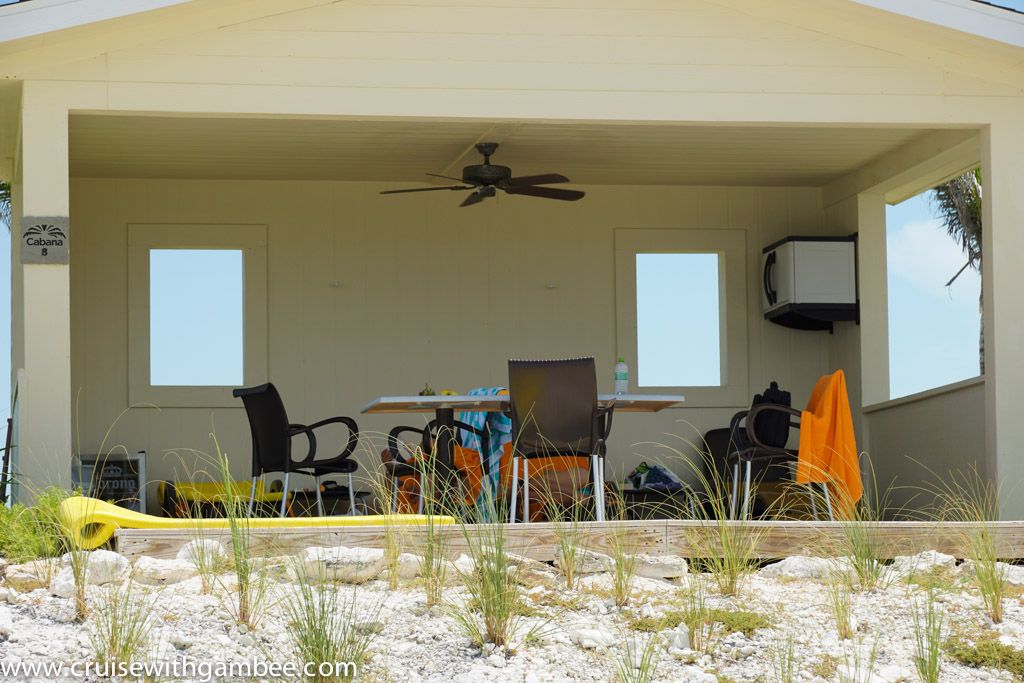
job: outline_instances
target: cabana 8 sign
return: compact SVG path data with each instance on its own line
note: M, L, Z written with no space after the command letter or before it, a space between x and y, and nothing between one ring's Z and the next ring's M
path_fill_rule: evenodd
M68 234L69 230L69 217L51 216L49 217L25 217L22 222L23 229L20 254L22 263L31 264L67 264L69 260Z

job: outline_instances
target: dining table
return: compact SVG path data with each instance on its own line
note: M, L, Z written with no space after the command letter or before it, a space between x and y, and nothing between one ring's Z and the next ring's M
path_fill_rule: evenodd
M509 412L511 400L507 394L493 395L441 395L381 396L373 399L361 410L361 414L399 414L434 413L437 428L436 451L436 475L443 481L454 481L455 412ZM638 393L598 394L598 404L602 409L614 404L614 413L654 413L665 409L683 407L685 396Z

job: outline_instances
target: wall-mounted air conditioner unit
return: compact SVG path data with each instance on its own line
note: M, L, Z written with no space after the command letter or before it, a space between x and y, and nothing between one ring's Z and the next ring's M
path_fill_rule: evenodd
M778 241L764 248L762 260L762 305L765 318L783 326L805 330L832 330L835 321L860 321L857 287L856 235L845 237L791 236Z

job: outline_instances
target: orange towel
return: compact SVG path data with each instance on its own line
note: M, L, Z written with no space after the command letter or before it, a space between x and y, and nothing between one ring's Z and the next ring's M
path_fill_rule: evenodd
M796 479L797 483L827 483L833 499L833 507L837 516L849 517L853 506L862 496L862 485L858 454L844 371L839 370L819 379L801 416L800 436Z

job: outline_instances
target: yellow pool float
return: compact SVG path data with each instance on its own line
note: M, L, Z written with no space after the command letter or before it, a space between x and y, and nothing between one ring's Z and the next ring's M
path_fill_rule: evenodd
M135 512L95 498L75 496L66 499L61 503L59 511L62 523L70 538L78 539L81 548L92 550L107 542L118 528L137 529L166 529L171 530L194 529L230 529L229 520L225 518L211 518L195 519L159 517ZM249 518L242 520L248 527L260 529L357 527L372 526L417 526L425 524L432 520L428 515L396 514L392 515L372 515L317 517ZM435 516L431 523L445 525L454 524L454 518L445 516Z

